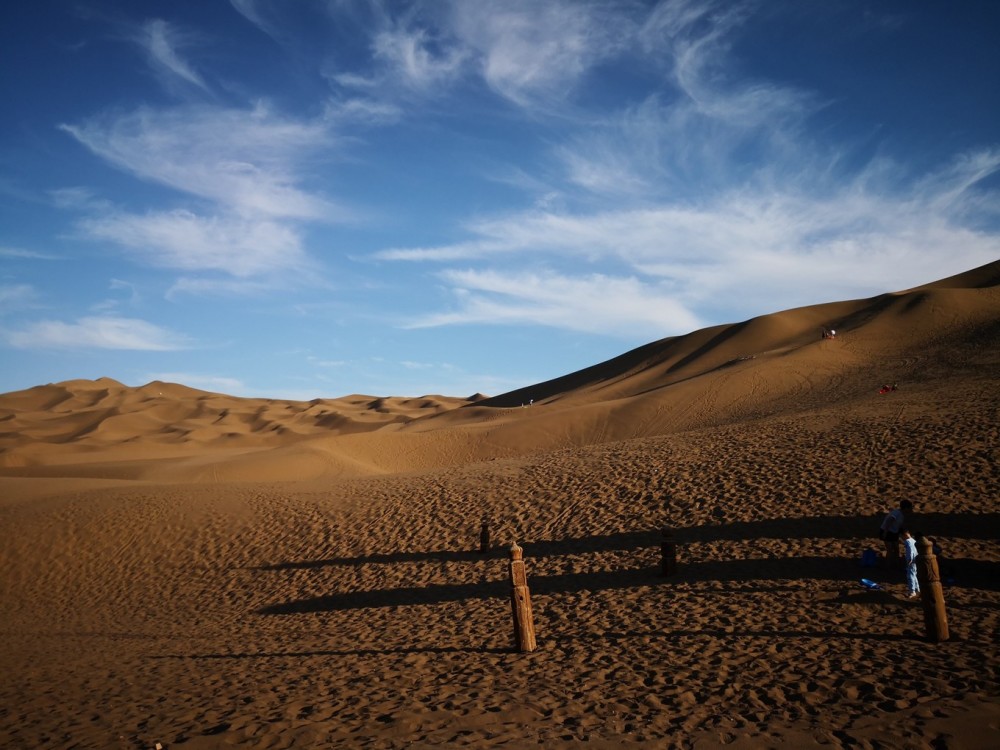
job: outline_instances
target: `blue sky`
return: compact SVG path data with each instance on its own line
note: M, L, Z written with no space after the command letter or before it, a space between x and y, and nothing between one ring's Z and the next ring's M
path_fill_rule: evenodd
M5 4L0 16L0 393L72 378L112 377L132 386L159 378L232 395L303 399L349 395L496 394L589 366L659 338L802 305L871 296L942 278L1000 258L1000 3L841 0L610 2L551 0L396 2L332 0L40 1Z

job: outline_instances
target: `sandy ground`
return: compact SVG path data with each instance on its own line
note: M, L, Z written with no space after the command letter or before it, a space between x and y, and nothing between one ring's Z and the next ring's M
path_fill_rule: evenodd
M132 389L109 380L73 381L0 396L0 671L0 747L9 748L378 748L439 747L664 748L764 747L991 748L1000 745L1000 499L1000 266L897 295L805 308L658 342L582 372L498 398L340 398L304 403L240 399L159 382ZM907 524L939 540L951 639L937 645L926 640L920 602L906 599L901 569L859 566L885 511L906 497L917 505ZM506 550L514 540L524 546L539 646L533 654L513 651ZM674 528L680 570L661 578L659 528ZM488 517L494 545L478 553L480 518ZM837 327L838 339L820 340L819 326ZM874 593L858 585L863 576L883 585Z

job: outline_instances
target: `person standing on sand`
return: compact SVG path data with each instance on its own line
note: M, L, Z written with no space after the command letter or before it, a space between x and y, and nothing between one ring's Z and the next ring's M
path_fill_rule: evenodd
M914 505L908 500L903 500L898 508L892 510L885 517L880 527L879 536L884 542L887 562L892 563L898 560L899 554L898 544L900 533L904 525L905 513L911 511Z
M916 541L910 531L904 528L900 531L900 536L903 541L904 549L904 559L908 588L908 598L915 598L919 595L920 591L917 573L917 559L918 553Z

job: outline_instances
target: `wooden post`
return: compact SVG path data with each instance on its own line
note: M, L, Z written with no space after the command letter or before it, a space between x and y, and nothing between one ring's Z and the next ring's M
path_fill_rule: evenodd
M664 526L661 530L662 535L661 548L661 576L669 576L674 574L677 570L676 546L674 540L672 531L670 527Z
M488 553L490 546L490 534L488 517L484 516L481 523L480 536L480 553Z
M529 653L534 651L536 647L535 635L529 589L527 585L525 566L523 560L523 549L515 542L509 551L510 557L509 570L512 588L511 595L515 649L523 653Z
M929 640L933 642L940 642L949 640L949 633L942 586L936 557L933 553L932 543L930 539L923 537L918 541L920 552L917 558L917 572L923 608L926 633Z

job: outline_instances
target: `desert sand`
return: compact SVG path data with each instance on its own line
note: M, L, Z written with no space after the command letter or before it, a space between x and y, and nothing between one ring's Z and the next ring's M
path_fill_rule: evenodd
M991 748L1000 745L1000 498L1000 261L960 276L893 294L791 310L658 341L577 373L499 397L347 397L300 402L236 398L162 382L131 388L109 379L57 383L0 395L0 748L407 748L411 747L682 748ZM926 639L920 601L908 600L900 568L860 566L884 513L904 498L917 505L906 524L938 540L951 640L937 644ZM506 552L516 540L524 549L539 649L526 654L514 652ZM674 528L680 566L674 576L660 577L660 527ZM489 518L493 548L478 552L480 519ZM861 587L862 576L879 582L880 592ZM821 327L837 329L836 339L821 339Z

